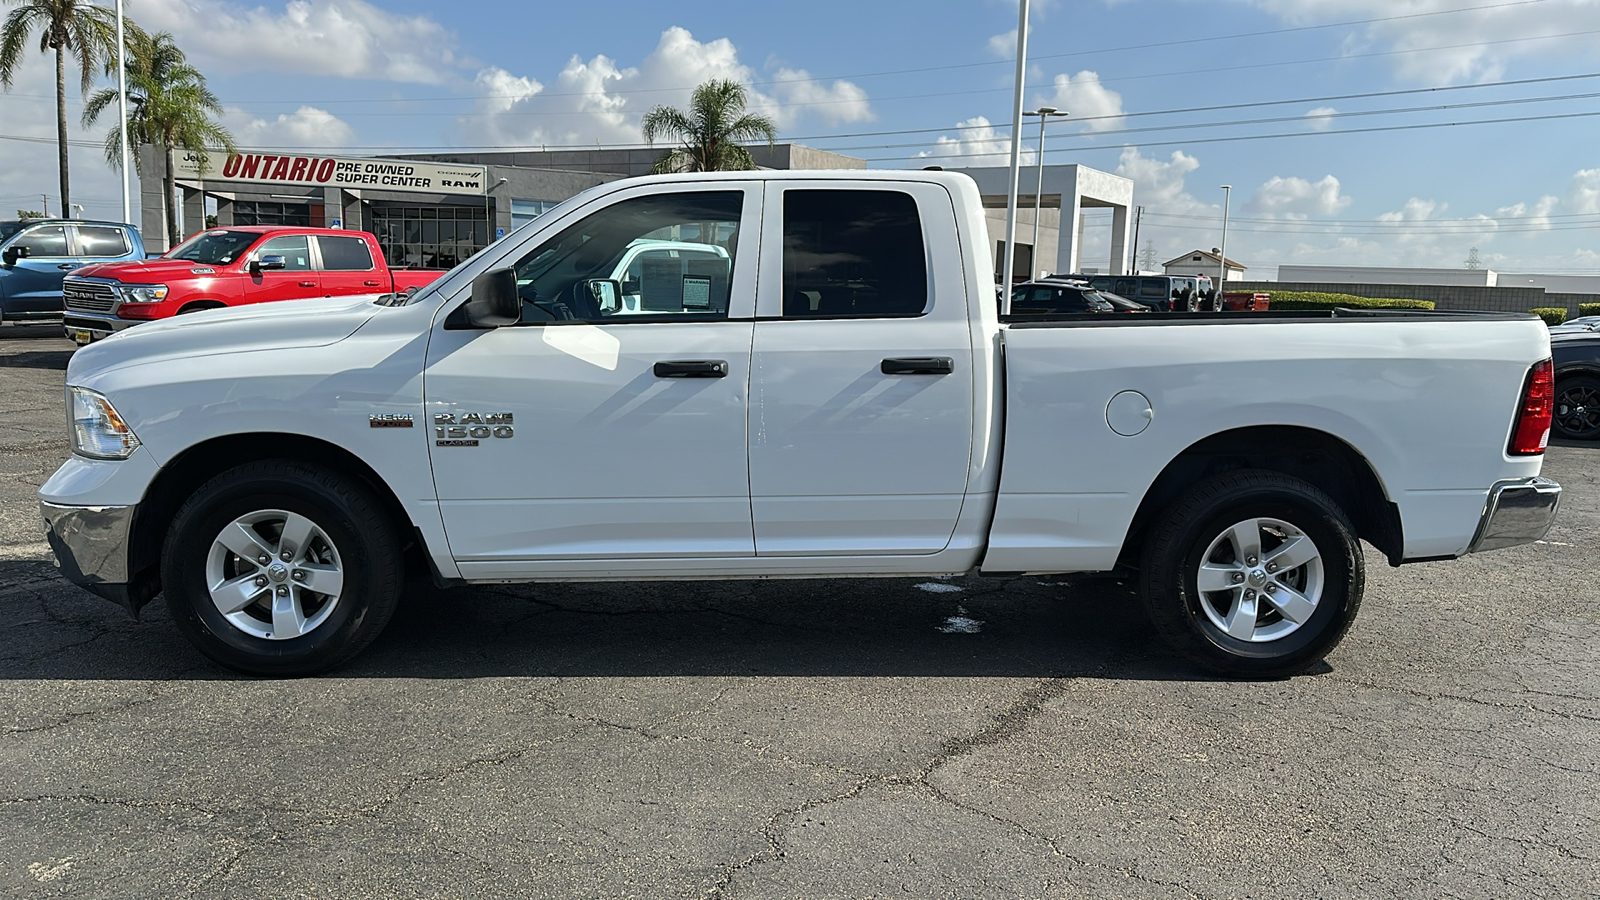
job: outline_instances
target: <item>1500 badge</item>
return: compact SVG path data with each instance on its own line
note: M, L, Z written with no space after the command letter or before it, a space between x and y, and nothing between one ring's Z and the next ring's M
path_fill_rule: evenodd
M506 439L514 437L513 414L508 412L486 413L467 412L463 413L436 413L433 418L437 446L454 446L477 447L481 439Z

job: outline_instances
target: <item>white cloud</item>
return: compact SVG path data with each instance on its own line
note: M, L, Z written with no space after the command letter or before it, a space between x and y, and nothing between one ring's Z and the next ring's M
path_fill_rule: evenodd
M1402 5L1390 0L1253 0L1254 5L1293 26L1406 15L1411 17L1367 24L1345 47L1350 54L1398 51L1386 61L1402 81L1433 84L1497 80L1511 61L1531 57L1546 61L1564 58L1592 58L1593 40L1583 33L1600 29L1600 5L1590 0L1552 0L1532 6L1496 4L1469 4L1490 8L1464 9L1461 0L1410 0ZM1416 16L1458 9L1450 14Z
M454 80L461 63L455 53L456 35L431 17L395 14L362 0L290 0L279 7L249 6L230 0L143 0L133 12L148 31L171 31L197 65L226 67L230 72L264 71L436 84Z
M338 147L354 145L356 134L350 125L327 111L311 106L302 106L292 114L282 114L273 120L256 118L237 108L226 109L221 123L231 131L238 146L247 148Z
M1121 95L1104 87L1097 72L1084 70L1074 76L1066 74L1055 75L1052 105L1069 113L1073 120L1084 121L1090 131L1104 131L1122 127L1124 112Z
M1298 177L1274 176L1260 186L1244 207L1247 211L1261 215L1303 220L1315 216L1333 216L1350 205L1352 199L1342 194L1340 181L1331 174L1314 183Z
M949 159L953 166L966 167L999 166L1008 165L1010 159L1011 137L1009 133L997 131L985 117L979 116L958 123L958 137L939 136L933 149L919 153L918 157L930 160ZM1035 165L1035 153L1024 146L1021 153L1021 166Z
M1561 199L1553 195L1545 195L1532 204L1520 202L1509 206L1498 208L1495 213L1496 219L1512 219L1517 221L1506 223L1520 228L1538 230L1548 230L1551 226L1550 217L1561 204Z
M1335 107L1321 106L1309 110L1304 114L1309 128L1318 131L1327 131L1331 124L1330 116L1337 115L1338 111Z
M829 87L814 79L804 70L793 70L785 68L779 70L772 76L774 93L785 106L805 107L807 112L829 124L835 124L870 121L875 119L866 92L854 84L846 81L836 81Z
M703 42L679 26L664 31L655 49L635 67L624 67L611 57L599 54L588 60L573 56L551 85L492 66L481 70L473 83L482 96L471 115L457 120L470 142L529 145L594 143L635 143L642 140L638 124L644 113L659 104L685 107L694 87L711 79L726 79L752 86L748 93L750 111L770 116L781 131L812 118L829 124L868 121L874 117L866 91L847 81L821 82L799 68L779 67L769 80L739 61L736 47L726 38ZM773 81L767 90L754 88L756 81Z
M1014 58L1017 46L1017 29L1012 30L990 37L987 42L987 50L995 56L1006 59Z
M1155 211L1176 214L1190 214L1215 210L1217 205L1203 203L1185 192L1185 177L1200 167L1199 161L1178 149L1165 161L1143 157L1137 148L1123 148L1116 174L1135 181L1135 195L1139 203Z
M1574 214L1600 214L1600 168L1579 170L1573 177L1566 200L1567 208Z

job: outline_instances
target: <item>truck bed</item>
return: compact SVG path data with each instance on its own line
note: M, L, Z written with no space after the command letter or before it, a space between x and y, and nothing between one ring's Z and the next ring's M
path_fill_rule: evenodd
M1501 480L1538 474L1538 458L1507 456L1507 443L1530 366L1549 355L1545 325L1532 315L1469 312L1333 310L1142 315L1078 315L1010 321L1001 328L1005 379L1005 453L986 571L1032 571L1058 567L1098 572L1114 568L1142 499L1170 464L1205 441L1261 450L1321 452L1336 440L1366 464L1400 514L1404 546L1390 561L1460 555L1467 549L1489 486Z

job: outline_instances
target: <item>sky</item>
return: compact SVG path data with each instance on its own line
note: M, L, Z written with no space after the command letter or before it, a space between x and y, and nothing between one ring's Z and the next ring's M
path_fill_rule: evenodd
M1069 111L1047 128L1046 163L1077 163L1130 177L1143 212L1138 247L1141 263L1219 246L1228 183L1228 257L1248 266L1247 277L1272 279L1281 264L1465 267L1470 259L1501 272L1600 273L1600 0L1036 0L1031 4L1026 103ZM256 0L126 0L127 15L151 31L170 31L225 104L223 120L240 146L363 155L458 148L557 147L640 143L640 118L656 104L684 105L693 86L715 76L748 85L754 108L776 121L780 139L856 156L884 168L1004 164L1009 145L1018 8L1015 0L758 3L529 3L524 0ZM58 214L52 60L32 48L0 102L0 214L40 207L42 191ZM74 197L88 217L120 217L120 179L99 150L113 116L85 130L75 83L69 86ZM1110 216L1093 210L1086 217L1084 266L1107 254ZM1039 136L1036 119L1024 126L1025 163L1034 162Z

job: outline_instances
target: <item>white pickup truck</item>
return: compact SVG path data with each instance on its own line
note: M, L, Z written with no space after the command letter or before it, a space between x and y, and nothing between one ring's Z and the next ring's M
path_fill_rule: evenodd
M998 310L981 196L966 176L937 172L742 172L617 181L576 196L413 295L299 301L201 313L132 329L76 353L66 374L74 453L39 491L49 539L68 578L134 611L163 590L178 627L216 662L253 673L305 675L345 661L374 639L396 608L408 559L445 583L1093 572L1137 580L1156 629L1204 667L1245 676L1285 676L1321 659L1349 628L1363 595L1363 538L1394 564L1448 558L1540 539L1556 513L1561 487L1539 476L1553 402L1547 330L1535 317L1404 312L1073 315L1008 323ZM665 268L624 291L614 274L639 240L707 245L716 264Z

